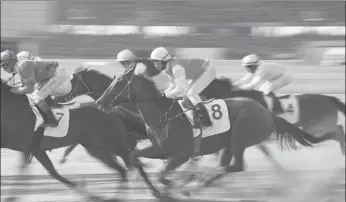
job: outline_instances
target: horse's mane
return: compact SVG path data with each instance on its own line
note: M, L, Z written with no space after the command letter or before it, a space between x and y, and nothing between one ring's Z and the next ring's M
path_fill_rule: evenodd
M87 69L86 72L94 73L98 75L105 76L109 78L111 78L111 77L105 74L100 71L93 69Z
M215 79L218 80L218 81L227 85L231 87L233 87L233 83L231 79L227 77L223 76L221 76Z
M142 81L144 85L153 86L153 88L151 90L155 91L152 93L156 93L159 92L157 84L154 82L155 81L145 76L139 75L133 75L138 78Z
M84 73L91 73L101 77L105 77L109 79L109 81L112 81L112 77L109 76L105 74L100 71L93 69L89 69L89 68L85 70L86 72Z

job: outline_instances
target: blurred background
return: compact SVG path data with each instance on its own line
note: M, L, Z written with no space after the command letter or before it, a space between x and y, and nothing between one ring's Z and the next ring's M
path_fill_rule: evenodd
M1 1L1 48L11 48L15 50L30 50L35 54L45 58L112 59L121 49L128 48L136 51L139 56L146 57L152 49L158 46L164 46L171 49L177 55L184 57L207 57L214 60L239 59L249 53L256 52L264 59L294 59L305 60L313 64L318 64L326 58L331 58L335 62L344 64L345 46L345 1L326 1L322 2L306 1L265 1L193 0L182 1L170 0L164 0L84 1L72 1Z
M9 48L17 52L25 50L44 59L57 59L60 65L65 65L71 71L84 62L94 61L91 66L112 76L124 70L115 61L117 53L123 49L128 48L134 51L139 57L147 57L155 47L163 46L169 49L173 55L188 58L197 58L204 57L214 60L218 75L240 78L245 72L239 63L242 57L250 53L256 53L264 60L275 60L285 65L293 74L293 83L281 89L277 93L319 93L333 95L345 101L345 1L271 1L219 0L125 0L91 1L71 0L69 1L1 1L1 50ZM331 195L336 196L334 201L345 201L345 184L344 177L345 159L340 153L337 142L329 141L312 149L301 149L297 152L279 151L276 145L270 146L284 167L293 170L305 170L299 174L305 177L307 184L296 183L307 193L318 193L314 199L305 201L317 201L323 196L329 199ZM270 173L265 172L272 167L254 147L245 152L248 172L232 179L227 190L205 192L212 198L241 198L245 197L262 199L266 189L270 190L275 182ZM68 175L73 179L92 178L91 188L105 195L113 193L115 181L108 181L114 175L111 170L95 162L96 160L87 155L79 145L70 157L71 161L64 165L58 164L65 148L54 150L48 154L61 174ZM28 191L34 201L81 201L71 199L71 192L50 178L44 177L47 173L34 158L31 173L37 181L35 187ZM1 196L10 195L10 184L17 173L16 167L19 162L14 151L1 149ZM142 184L136 197L131 191L131 195L144 202L143 195L152 196ZM213 158L204 157L200 164L206 168L217 164ZM154 161L153 172L163 165L163 161ZM18 188L16 194L26 192ZM138 177L136 187L141 182ZM336 177L329 177L336 172Z

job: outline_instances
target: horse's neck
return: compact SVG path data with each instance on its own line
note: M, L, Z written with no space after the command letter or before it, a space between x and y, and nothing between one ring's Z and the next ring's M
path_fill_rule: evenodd
M131 103L123 103L118 105L120 106L131 112L135 113L139 113L138 112L137 106Z
M174 101L169 99L165 99L158 102L149 102L151 101L145 102L137 102L137 107L141 115L144 120L144 122L150 126L154 127L162 123L160 123L161 118L165 113L175 111L176 111L181 108L177 108L178 104L176 102L174 105Z

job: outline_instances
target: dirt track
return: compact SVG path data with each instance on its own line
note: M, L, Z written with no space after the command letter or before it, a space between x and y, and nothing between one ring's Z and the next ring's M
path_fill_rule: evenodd
M296 195L313 197L315 202L319 197L314 194L322 193L320 189L325 184L335 186L329 189L322 189L322 191L334 194L338 202L344 200L345 190L344 170L345 162L336 143L331 141L322 144L313 149L301 148L297 151L293 152L285 151L280 151L275 144L268 143L276 158L296 178L293 183L293 187L299 191ZM221 187L210 188L193 197L197 201L242 201L246 200L259 201L267 201L272 198L281 197L277 195L281 179L277 177L271 166L257 149L253 147L247 150L245 155L247 166L247 172L231 175L221 181ZM77 149L72 153L68 162L62 166L57 163L62 154L61 149L53 151L49 154L59 172L64 175L75 181L80 181L84 179L87 183L87 188L94 193L106 197L115 197L123 199L125 201L155 201L146 187L137 174L131 174L131 190L124 193L117 192L115 187L119 185L117 174L113 175L111 171L90 157L86 155L83 148L77 146ZM62 202L81 201L78 195L63 186L46 175L46 171L35 160L30 167L32 185L30 187L17 185L15 189L17 194L21 195L25 193L30 195L26 198L25 202L50 202L57 201ZM18 153L7 150L2 150L1 176L1 196L2 200L9 195L10 184L13 180L13 176L16 172L16 168ZM214 156L205 156L200 161L200 172L208 170L205 175L211 174L213 167L218 166ZM162 161L156 161L146 160L145 162L150 163L151 167L148 171L152 173L151 175L155 180L155 174L162 165ZM335 178L331 177L336 173L340 176ZM184 172L184 166L179 170Z

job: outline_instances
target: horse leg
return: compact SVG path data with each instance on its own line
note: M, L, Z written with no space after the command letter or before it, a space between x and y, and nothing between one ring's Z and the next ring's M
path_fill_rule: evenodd
M177 155L172 157L168 162L165 168L162 172L160 172L159 178L159 182L169 187L173 185L173 183L165 177L170 173L170 171L174 170L178 167L184 163L189 160L189 156L187 156L183 154L179 154Z
M223 177L227 174L230 173L236 172L240 172L244 170L244 159L243 157L245 149L242 149L238 151L227 151L223 152L221 159L220 165L223 171L224 172L219 173L205 182L203 186L205 186L206 187L211 185L214 181ZM234 155L234 161L232 165L229 165L232 159Z
M240 172L244 171L244 159L243 155L244 155L245 148L241 148L237 147L239 148L237 151L233 149L228 148L227 150L223 152L222 157L220 164L222 169L222 171L216 174L205 181L202 185L191 191L187 191L183 193L184 195L189 196L193 193L191 192L196 193L208 187L214 182L226 176L227 174L236 172ZM234 156L234 161L232 165L229 164Z
M28 153L23 152L22 154L22 158L21 163L19 167L19 174L14 181L12 185L12 187L15 187L16 183L19 182L26 182L28 178L24 177L24 173L26 173L29 163L28 159L31 154L31 152L26 152ZM11 202L19 200L18 199L17 192L16 194L14 189L11 189L11 192L10 197L7 198L3 201L7 202Z
M345 155L346 152L345 149L346 151L345 146L345 134L344 127L341 125L337 125L338 129L338 132L336 132L336 136L338 136L336 138L338 141L340 145L341 150L343 155Z
M69 146L65 151L63 156L61 160L60 159L60 164L64 164L67 160L67 156L73 151L78 144L74 144L74 145Z
M79 193L83 193L81 194L86 195L92 200L99 200L100 198L93 195L89 193L85 190L80 188L78 188L76 184L70 181L63 177L57 172L48 156L45 151L42 150L35 147L32 152L35 157L50 174L53 178L59 181L69 187L75 190Z
M333 131L323 136L324 138L324 136L328 136L328 140L329 139L333 140L339 143L342 154L345 155L345 133L342 125L336 125L336 126Z
M120 174L122 179L120 184L125 186L123 188L127 187L128 179L126 170L115 160L111 154L111 153L106 152L99 148L83 145L89 154L95 157L100 160L106 165L113 169L118 171Z
M261 143L256 146L261 150L259 151L262 151L270 162L274 165L276 170L278 174L284 176L286 174L286 170L274 159L270 151L266 145L263 144L265 143Z
M142 166L142 164L139 160L138 157L145 157L150 158L152 157L157 158L161 156L160 154L157 154L156 149L153 145L146 148L139 150L135 150L131 152L130 157L131 164L137 168L138 169L141 176L149 188L152 192L153 195L158 198L162 197L161 193L160 192L152 183L149 179L148 175L147 174L144 170Z
M273 157L273 156L268 148L264 143L261 143L257 145L260 150L261 151L262 151L270 162L275 166L275 170L278 175L283 178L282 182L289 182L285 185L284 185L282 189L289 190L291 185L295 179L295 177L291 175L289 175L288 171L281 166ZM287 193L288 195L291 193ZM297 184L296 182L295 184Z

